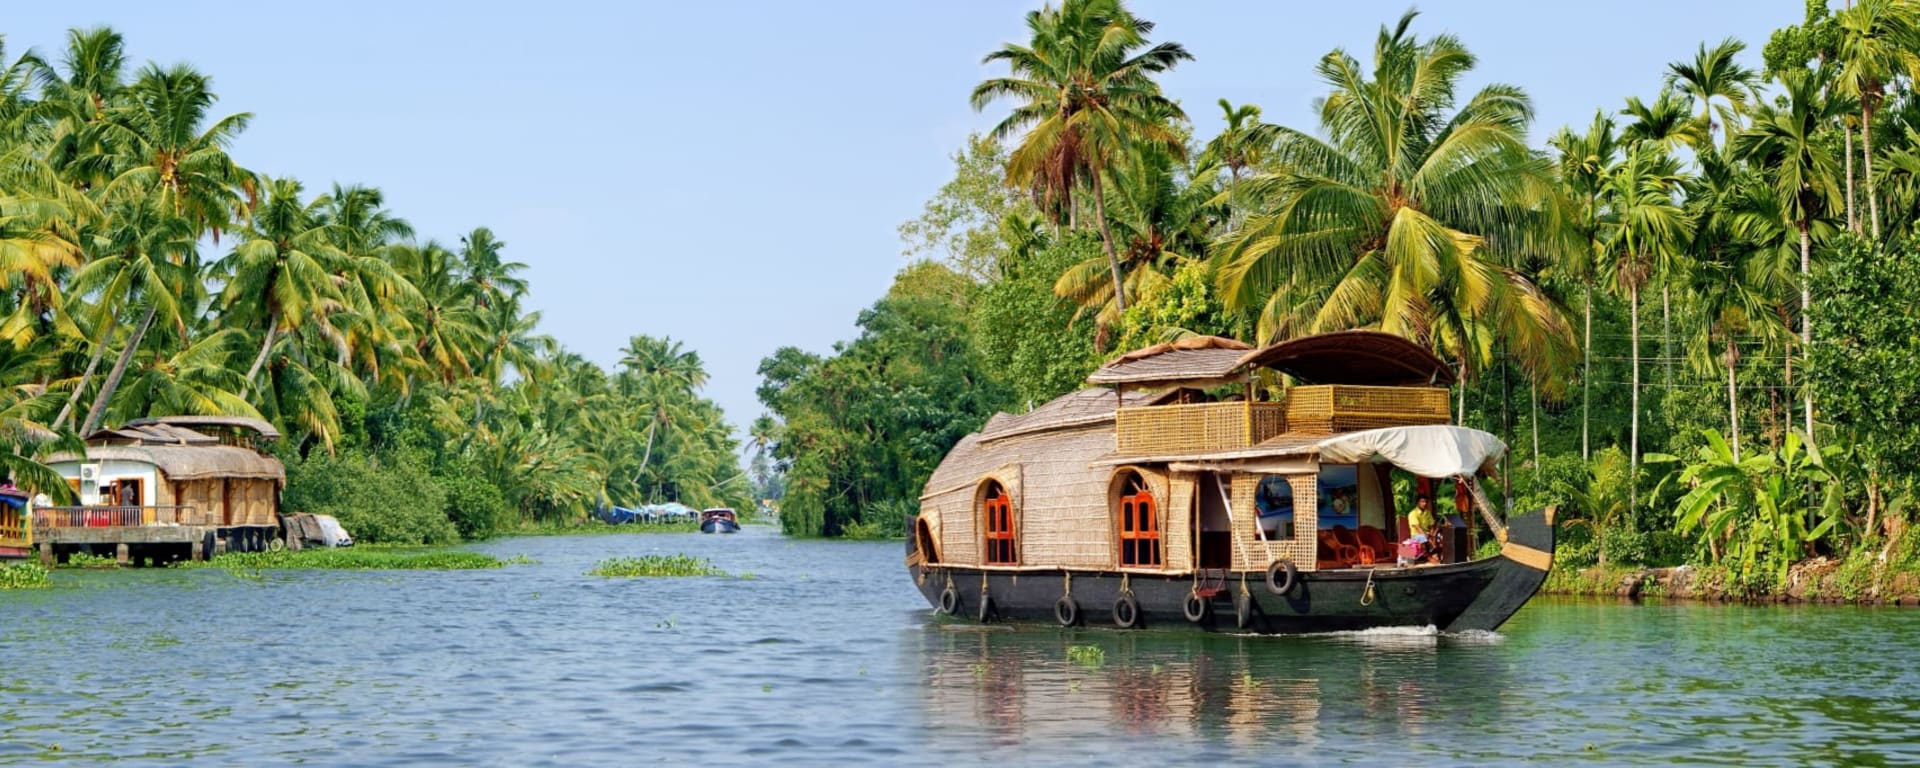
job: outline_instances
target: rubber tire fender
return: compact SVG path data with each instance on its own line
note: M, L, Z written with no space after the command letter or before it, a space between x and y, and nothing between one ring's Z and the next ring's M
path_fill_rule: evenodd
M959 599L957 591L949 584L940 595L937 611L942 614L949 615L955 614L959 607Z
M1283 558L1270 563L1266 572L1266 586L1269 592L1281 596L1286 596L1293 591L1298 582L1298 573L1297 568L1291 560Z
M1054 610L1057 622L1063 627L1072 627L1079 623L1080 615L1080 609L1076 602L1069 596L1063 596L1055 603Z
M1206 620L1210 612L1211 607L1208 600L1200 596L1195 592L1190 592L1183 604L1183 616L1191 623L1200 623Z
M1112 617L1116 626L1125 629L1137 628L1140 624L1141 612L1137 599L1132 594L1122 594L1117 598L1112 611Z

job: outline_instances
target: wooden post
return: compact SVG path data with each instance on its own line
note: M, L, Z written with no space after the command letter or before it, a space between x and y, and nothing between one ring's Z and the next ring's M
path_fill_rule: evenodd
M115 545L115 555L116 563L121 566L128 566L131 561L129 545L123 542Z
M56 565L53 544L49 542L43 542L39 544L39 560L42 565L48 567L52 567Z

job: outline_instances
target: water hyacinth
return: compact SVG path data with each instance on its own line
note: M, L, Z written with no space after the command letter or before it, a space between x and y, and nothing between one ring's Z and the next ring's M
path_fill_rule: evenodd
M50 586L48 570L35 563L15 563L0 566L0 590L27 589L44 588Z
M465 570L500 568L506 563L488 554L464 551L387 551L375 549L310 549L312 550L221 554L207 561L178 563L175 567L196 568L222 568L230 570Z
M669 555L647 555L639 557L619 557L602 560L587 575L612 578L655 577L726 576L725 572L712 565L709 560L682 554Z

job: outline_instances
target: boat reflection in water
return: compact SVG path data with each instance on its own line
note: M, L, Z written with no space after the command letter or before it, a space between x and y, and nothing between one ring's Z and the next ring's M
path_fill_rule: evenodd
M1190 746L1194 739L1236 751L1256 749L1263 758L1305 762L1389 758L1397 745L1420 744L1422 752L1449 754L1449 735L1499 719L1508 660L1497 650L1498 634L1442 635L1430 630L1394 629L1281 638L1168 632L1008 631L940 621L929 624L921 636L927 724L976 732L987 743L1033 757L1073 744L1088 746L1090 739L1150 745L1167 737ZM1339 754L1366 744L1378 752ZM1460 758L1475 754L1469 745L1460 744Z

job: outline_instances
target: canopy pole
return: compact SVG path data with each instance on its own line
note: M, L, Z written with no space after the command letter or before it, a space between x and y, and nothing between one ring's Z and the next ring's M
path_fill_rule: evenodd
M1492 508L1487 498L1473 477L1463 474L1455 476L1456 481L1462 483L1469 490L1475 506L1488 526L1495 534L1497 540L1504 544L1508 539L1508 533L1505 525L1493 513Z

